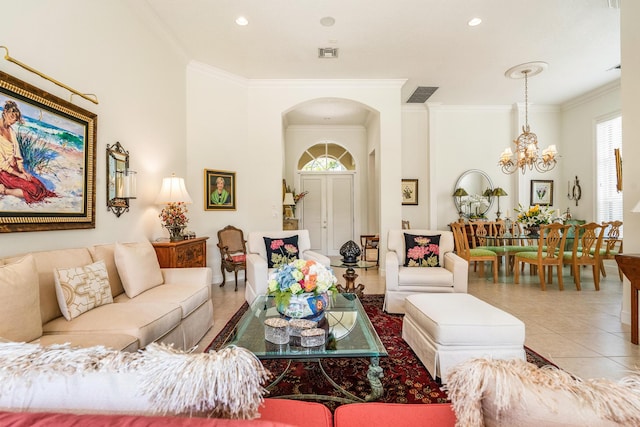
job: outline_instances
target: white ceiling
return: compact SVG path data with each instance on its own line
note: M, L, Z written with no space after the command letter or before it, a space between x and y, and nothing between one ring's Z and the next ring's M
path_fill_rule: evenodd
M407 79L400 102L404 103L418 86L435 86L440 87L428 101L453 105L506 105L524 101L524 81L505 78L504 72L511 67L529 61L544 61L550 65L543 73L529 80L529 104L561 104L575 97L619 78L621 70L609 70L620 63L620 9L608 7L609 0L280 0L146 0L163 26L190 59L251 79ZM328 100L320 105L310 105L288 117L290 123L334 123L363 119L362 108L348 109L349 104L339 100ZM318 59L319 47L339 47L338 59ZM327 16L335 18L333 27L321 26L320 19ZM478 27L469 27L466 22L473 17L479 17L484 21ZM235 19L242 15L249 19L249 25L242 27L235 24ZM359 115L356 119L350 116L355 111Z

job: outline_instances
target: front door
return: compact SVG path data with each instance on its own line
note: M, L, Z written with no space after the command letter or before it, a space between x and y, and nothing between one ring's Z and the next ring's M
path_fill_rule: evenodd
M302 211L300 216L302 223L301 228L309 230L312 250L328 255L339 255L339 250L342 245L349 240L354 240L354 195L353 174L337 173L302 173L301 178L301 190L309 192L303 200Z

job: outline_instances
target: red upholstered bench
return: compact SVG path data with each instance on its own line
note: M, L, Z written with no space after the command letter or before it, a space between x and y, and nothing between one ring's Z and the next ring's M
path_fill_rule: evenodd
M399 404L370 402L372 403L356 403L339 406L334 413L334 427L416 427L455 426L456 417L450 404Z
M268 398L264 400L264 404L260 407L261 421L276 421L302 427L312 426L325 427L329 427L333 426L333 417L330 411L327 407L320 403L284 399Z

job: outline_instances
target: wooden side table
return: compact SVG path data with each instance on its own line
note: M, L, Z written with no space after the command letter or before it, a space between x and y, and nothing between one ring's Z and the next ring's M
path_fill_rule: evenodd
M158 259L161 268L176 268L199 267L206 267L206 240L210 237L201 237L197 238L173 242L169 241L153 242L152 244L156 252Z
M640 254L620 254L615 256L617 264L630 281L631 285L631 342L636 345L639 343L638 334L638 292L640 289Z

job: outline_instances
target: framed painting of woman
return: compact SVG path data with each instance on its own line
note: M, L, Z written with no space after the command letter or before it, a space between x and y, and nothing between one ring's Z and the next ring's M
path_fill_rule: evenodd
M97 115L4 73L0 72L0 232L33 231L64 229L95 228L95 156Z
M205 200L205 210L236 210L235 185L235 172L213 170L205 169L204 174L205 183L204 186L205 192L204 196Z

